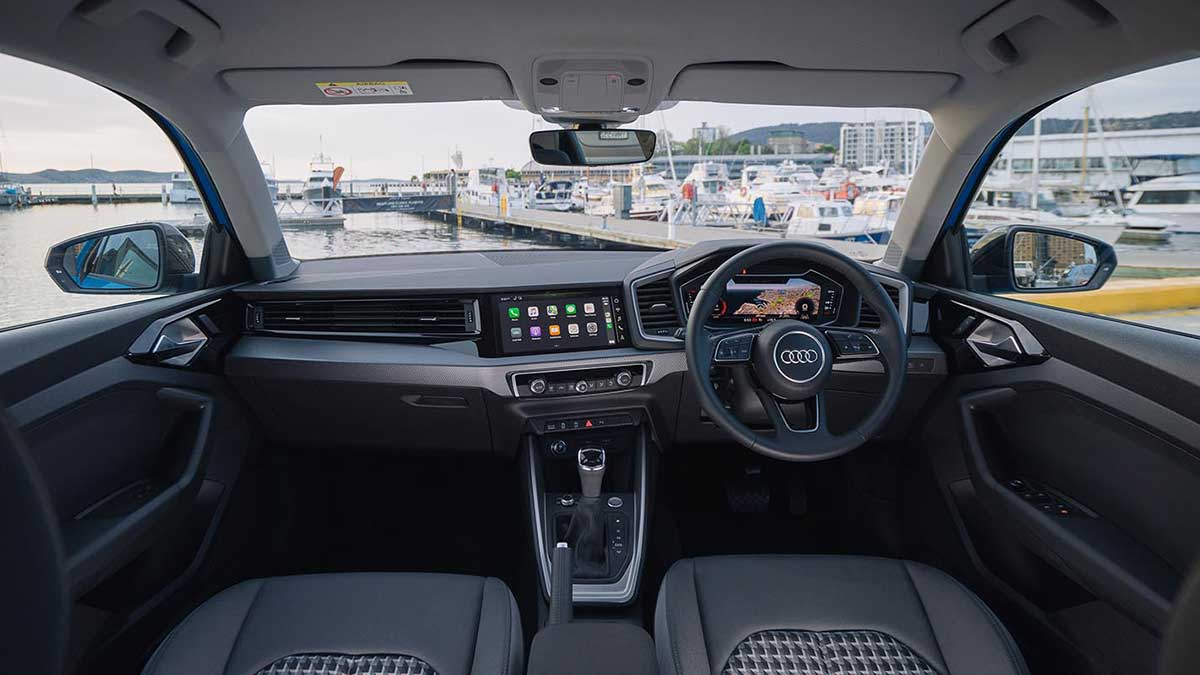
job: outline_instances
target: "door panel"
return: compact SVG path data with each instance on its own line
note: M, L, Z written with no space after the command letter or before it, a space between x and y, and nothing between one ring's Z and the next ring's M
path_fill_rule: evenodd
M216 289L136 303L93 313L0 332L0 389L49 491L63 534L71 590L80 609L75 613L99 624L78 630L99 642L111 639L164 602L192 576L205 552L205 533L214 529L248 450L258 441L220 371L224 350L236 334L237 306L224 300L228 289ZM188 368L152 365L130 359L126 353L146 330L159 331L158 318L190 314L206 326L210 340Z
M929 412L922 438L945 502L958 524L960 541L977 576L1039 623L1057 627L1066 640L1079 643L1078 621L1093 625L1095 641L1125 640L1152 655L1180 580L1200 551L1200 381L1188 375L1200 361L1200 339L996 297L939 289L933 305L932 332L950 357L951 373L944 392ZM989 315L1026 332L1046 353L1031 349L1010 365L989 366L966 342L975 325ZM1107 607L1128 618L1100 622L1091 611ZM1097 644L1075 645L1091 659L1106 659ZM1112 662L1136 660L1125 654L1095 672L1113 672Z

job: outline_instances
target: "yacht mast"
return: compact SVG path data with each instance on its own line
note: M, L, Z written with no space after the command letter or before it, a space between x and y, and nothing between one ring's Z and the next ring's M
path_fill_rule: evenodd
M1040 114L1034 118L1034 129L1033 152L1031 183L1031 206L1033 210L1037 210L1040 190L1040 154L1041 132L1041 119Z

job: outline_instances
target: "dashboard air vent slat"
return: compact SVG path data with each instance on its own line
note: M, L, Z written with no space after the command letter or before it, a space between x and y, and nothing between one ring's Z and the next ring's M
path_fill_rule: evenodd
M267 301L256 303L250 315L253 330L332 334L361 334L462 337L476 336L479 332L474 301L456 298L398 298L394 299L356 299L285 301Z
M680 326L674 294L668 278L646 283L636 287L635 293L642 334L648 337L665 338L673 337Z
M865 301L860 301L860 306L858 326L862 328L878 328L881 324L880 318L875 310L870 307ZM900 288L887 284L882 284L883 288L888 295L894 305L900 310Z

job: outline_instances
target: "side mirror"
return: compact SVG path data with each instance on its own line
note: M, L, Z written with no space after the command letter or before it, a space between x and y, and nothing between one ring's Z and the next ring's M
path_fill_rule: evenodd
M644 130L614 129L590 129L586 130L554 130L533 132L529 138L532 157L537 163L559 166L599 166L647 162L652 157L656 144L655 132Z
M51 277L64 292L80 294L147 294L170 293L195 289L197 282L195 255L190 242L174 225L158 222L147 222L103 230L67 240L51 247L47 254L45 267Z
M1110 244L1088 236L1054 228L1021 225L994 229L981 238L971 249L972 275L975 289L995 293L1039 293L1095 290L1103 286L1117 266L1116 252Z

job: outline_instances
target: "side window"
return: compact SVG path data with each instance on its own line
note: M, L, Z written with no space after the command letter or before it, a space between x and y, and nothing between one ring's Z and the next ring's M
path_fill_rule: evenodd
M1020 299L1200 335L1200 58L1150 70L1101 83L1055 102L1023 126L1007 144L994 162L963 222L971 249L973 273L983 289Z
M195 288L208 216L205 207L177 152L162 130L142 111L113 92L78 77L0 53L0 80L21 83L21 87L0 92L0 330Z

